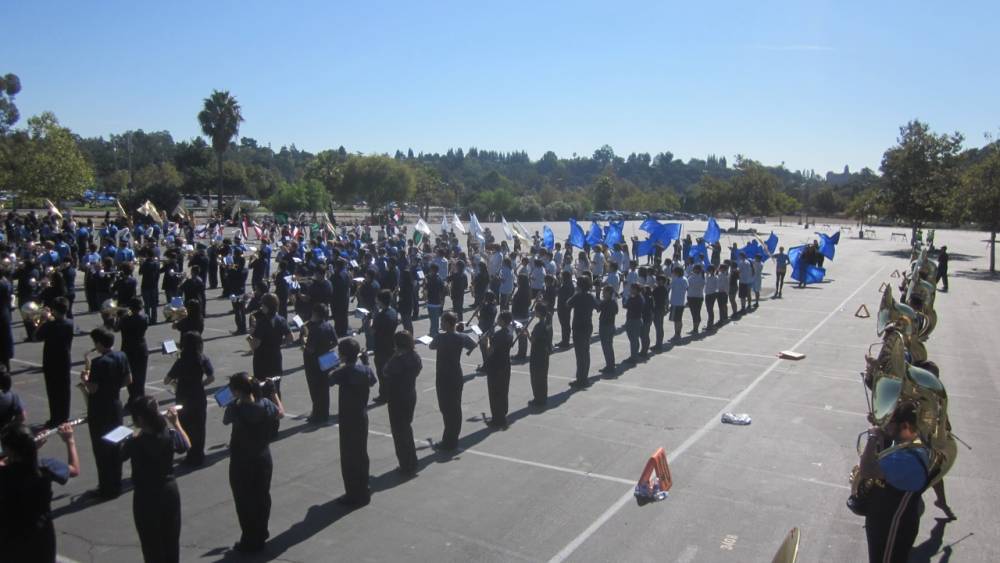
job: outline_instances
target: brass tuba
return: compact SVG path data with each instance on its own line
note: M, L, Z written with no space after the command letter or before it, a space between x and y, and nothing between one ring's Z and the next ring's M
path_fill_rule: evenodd
M172 300L165 305L163 310L165 319L169 322L175 322L180 320L186 318L188 313L186 308L178 297L177 299Z
M23 304L19 309L23 320L25 324L30 324L37 328L41 323L51 318L51 314L48 308L42 307L38 302L30 301Z
M128 308L120 307L116 299L110 298L112 299L107 299L101 304L100 313L105 320L109 320L121 313L127 310Z

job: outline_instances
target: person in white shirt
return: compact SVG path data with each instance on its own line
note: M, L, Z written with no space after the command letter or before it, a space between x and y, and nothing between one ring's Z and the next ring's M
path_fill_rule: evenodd
M717 269L715 265L710 265L705 276L705 306L708 318L706 328L709 332L715 328L714 317L714 312L718 289Z
M740 313L745 312L750 302L750 294L753 282L753 267L752 263L748 261L745 252L740 252L737 264L739 275L739 284L738 289L741 306Z
M576 276L581 277L585 272L590 274L591 270L590 262L586 252L579 252L575 268L576 268Z
M609 272L604 281L605 285L611 288L612 292L612 299L616 300L619 298L621 286L621 279L618 270L618 266L616 263L612 262L609 267Z
M630 261L628 265L630 269L624 274L623 281L623 291L622 293L623 299L631 295L631 286L638 283L639 279L637 265L637 261Z
M719 266L716 276L717 286L717 301L719 309L719 325L728 321L728 311L729 271L728 260Z
M597 244L594 248L594 255L592 263L592 272L595 281L603 280L605 270L606 258L603 246Z
M544 263L541 259L535 259L529 273L529 280L533 300L534 299L545 290L545 279L546 273Z
M704 300L704 295L706 283L702 264L695 264L692 269L692 273L688 278L687 300L693 322L693 334L699 334L701 319L701 310Z
M754 307L755 309L759 307L759 298L762 284L763 264L762 257L758 255L754 257L753 268L754 266L753 281Z
M670 311L671 319L674 323L675 334L670 340L675 342L681 339L682 324L684 311L687 301L688 280L684 276L684 269L677 265L673 270L673 275L670 285Z
M555 251L553 257L553 261L557 264L562 264L563 260L563 252L560 243L555 243L554 247Z

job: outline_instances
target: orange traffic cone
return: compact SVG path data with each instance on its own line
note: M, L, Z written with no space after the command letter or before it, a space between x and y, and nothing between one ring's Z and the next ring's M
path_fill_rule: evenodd
M640 507L647 503L666 498L672 485L672 481L666 456L664 449L661 447L650 457L636 486L634 494Z

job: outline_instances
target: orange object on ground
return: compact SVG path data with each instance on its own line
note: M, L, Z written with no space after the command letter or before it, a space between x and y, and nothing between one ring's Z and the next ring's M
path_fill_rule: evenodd
M635 495L641 504L664 498L672 486L672 481L666 456L665 451L662 447L657 449L647 462L635 490Z

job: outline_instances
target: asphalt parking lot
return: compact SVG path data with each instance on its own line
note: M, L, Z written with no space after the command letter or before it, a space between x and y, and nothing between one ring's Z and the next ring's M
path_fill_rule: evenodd
M801 528L800 561L863 561L867 553L862 519L847 511L848 473L857 460L854 439L865 427L865 398L859 376L869 344L877 342L874 318L858 319L853 314L862 303L875 315L880 285L908 265L906 243L889 239L893 229L877 229L878 239L860 240L845 232L834 261L827 261L827 282L801 290L788 286L783 299L770 299L772 278L766 276L760 308L712 334L689 338L644 362L605 378L596 373L603 363L599 344L592 347L592 387L578 391L566 386L576 372L572 349L555 351L550 361L548 408L532 409L527 364L513 365L508 430L487 428L482 415L489 412L485 377L475 375L478 352L467 358L460 449L454 456L435 453L428 442L439 439L442 426L434 391L434 352L417 345L424 362L414 423L421 468L417 479L399 480L385 406L370 408L369 452L374 493L371 505L352 511L331 502L343 493L335 423L317 429L303 420L310 407L299 348L284 349L283 398L288 414L272 447L274 470L269 547L251 560L322 561L769 561L791 527ZM952 258L950 292L937 295L938 326L927 345L949 393L954 432L974 449L962 448L947 481L949 500L960 519L944 524L929 492L914 560L1000 561L998 514L994 500L1000 496L1000 478L989 461L1000 454L987 422L1000 405L1000 373L995 336L1000 324L1000 282L981 273L988 266L983 233L938 231L936 243L948 245ZM84 474L54 492L58 551L65 560L111 562L140 560L129 493L97 505L79 496L97 483L88 433L76 433ZM206 466L194 471L179 469L183 521L181 552L184 561L245 559L228 550L240 535L228 482L227 429L210 400ZM234 336L229 301L210 290L204 349L221 377L251 368L248 346L243 336ZM40 343L18 343L14 362L15 386L35 423L47 418ZM649 455L660 446L667 452L674 485L667 500L638 507L631 491ZM148 390L166 404L173 396L161 383L174 358L154 351L149 360ZM765 236L772 227L786 248L812 239L813 229L759 224ZM85 332L101 322L78 299L76 325ZM152 349L177 333L161 322L146 333ZM721 425L722 412L750 413L750 426ZM79 335L74 341L75 378L91 339ZM44 446L43 455L62 456L61 444L56 439ZM628 355L624 333L614 342L619 361ZM800 362L777 358L784 349L806 354ZM79 394L74 390L72 413L85 411ZM554 224L557 240L566 236L567 226ZM425 316L416 323L418 333L428 329ZM19 320L14 327L16 339L25 337ZM701 222L684 224L697 232L705 227ZM630 237L638 223L628 223L624 234Z

